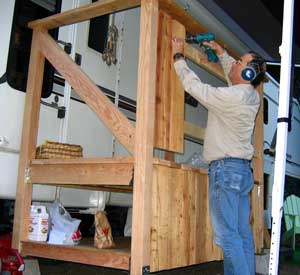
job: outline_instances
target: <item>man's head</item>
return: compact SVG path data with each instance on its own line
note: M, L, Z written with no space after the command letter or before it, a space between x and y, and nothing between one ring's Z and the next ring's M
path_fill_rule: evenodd
M229 73L229 78L233 85L242 84L250 84L256 88L263 80L265 75L266 69L266 64L264 60L261 56L254 52L250 51L234 62L233 62L231 70Z

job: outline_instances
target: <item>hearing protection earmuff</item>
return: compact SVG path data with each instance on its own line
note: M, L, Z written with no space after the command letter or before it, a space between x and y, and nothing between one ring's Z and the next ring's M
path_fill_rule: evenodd
M255 79L260 72L260 66L258 64L251 62L242 70L241 74L242 78L247 81L251 81Z

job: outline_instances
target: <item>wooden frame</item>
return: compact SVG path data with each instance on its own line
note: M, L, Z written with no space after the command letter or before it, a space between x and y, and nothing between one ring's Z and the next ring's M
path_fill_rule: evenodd
M133 176L133 158L84 159L79 158L70 160L60 159L34 160L31 162L30 169L28 176L28 181L38 184L57 185L74 185L78 184L81 185L88 184L92 186L95 185L128 185L131 183Z
M44 243L28 241L23 241L23 246L22 253L26 255L33 255L39 257L53 259L57 259L65 261L70 261L79 263L95 265L107 267L111 267L120 269L124 270L128 270L130 265L130 238L123 238L121 239L114 239L115 242L118 247L118 251L111 249L104 249L100 250L93 247L92 240L87 240L90 242L82 242L77 246L55 246Z
M155 271L221 259L220 251L213 244L208 212L207 192L207 174L197 169L188 168L174 162L153 159L154 137L156 104L155 99L156 85L152 85L156 80L159 62L157 53L153 48L161 49L163 41L158 35L159 13L166 14L171 25L176 24L176 33L178 28L192 33L207 32L204 28L171 0L106 0L29 23L33 30L33 36L25 108L16 200L13 239L13 247L19 249L22 254L91 264L130 270L132 275L146 274L148 270ZM120 245L117 249L105 251L95 249L85 245L74 247L56 246L28 241L27 235L32 189L34 183L50 184L87 189L95 189L99 188L129 192L133 189L133 218L131 248L130 244ZM137 121L135 128L127 119L102 93L81 69L68 57L48 34L48 30L56 27L83 21L101 15L141 5L139 66L138 71ZM40 100L45 56L79 94L79 95L127 149L132 154L132 158L65 160L35 160L35 154L38 126ZM263 230L262 205L263 201L262 188L263 181L262 106L258 116L254 135L255 145L254 175L257 185L252 195L253 215L253 224L257 252L262 248ZM191 60L221 79L225 79L220 65L208 62L206 57L189 45L185 45L185 55ZM182 120L181 134L198 139L203 139L204 130ZM168 151L180 150L180 145L162 141L167 150L165 157L172 160L174 155ZM174 224L174 231L164 223L167 221ZM166 192L171 189L175 178L177 183L172 192ZM63 168L73 173L63 173ZM172 88L180 94L176 85ZM171 53L165 58L172 59ZM133 175L134 185L130 186ZM177 211L169 211L174 206ZM171 72L167 77L174 77ZM262 86L260 92L262 96Z

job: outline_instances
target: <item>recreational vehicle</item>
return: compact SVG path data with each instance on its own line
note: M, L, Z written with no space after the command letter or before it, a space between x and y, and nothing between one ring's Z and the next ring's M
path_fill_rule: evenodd
M31 21L60 13L97 2L92 0L5 0L0 2L0 29L2 35L0 45L0 118L0 199L14 201L16 197L19 162L29 61L31 46L32 30L26 26ZM134 125L136 121L136 110L140 39L140 7L134 7L88 20L54 29L49 32L52 37L102 91L122 114ZM82 146L84 158L110 158L131 156L128 151L107 128L79 95L56 69L46 62L45 66L38 128L37 147L48 140ZM202 1L194 1L176 0L178 7L197 21L207 30L214 33L217 39L226 45L226 49L239 55L253 49L270 61L274 61L271 56L252 39L227 15L221 13L221 9L215 9L215 12ZM271 228L271 213L275 147L276 141L277 114L279 97L279 80L270 71L263 86L262 106L263 110L263 162L264 184L260 186L264 199L264 214L267 227ZM102 209L109 205L131 208L133 203L132 194L128 192L115 192L110 189L90 190L57 186L33 185L32 202L37 203L50 203L57 199L66 207L91 210ZM300 111L299 98L291 98L290 125L288 140L286 174L288 188L300 182L300 138ZM185 95L184 118L186 125L194 125L199 132L206 128L207 110L187 94ZM186 133L184 139L184 151L174 155L175 162L189 164L193 154L202 152L203 139L197 135ZM194 69L203 81L215 86L226 86L225 81L190 61L190 66ZM154 154L159 159L164 158L165 152L156 147ZM195 48L201 52L200 48L195 44ZM156 51L155 47L149 50Z

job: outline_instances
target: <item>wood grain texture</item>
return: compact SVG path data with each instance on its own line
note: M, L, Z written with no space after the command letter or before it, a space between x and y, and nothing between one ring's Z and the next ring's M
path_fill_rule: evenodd
M29 166L30 161L35 158L35 153L39 121L40 101L44 70L44 64L45 60L39 49L38 33L35 30L33 33L30 59L28 77L26 92L25 106L23 120L22 140L21 144L17 184L13 231L13 247L16 249L20 249L21 242L19 241L27 239L27 231L29 220L29 211L31 203L32 191L32 185L25 183L25 171Z
M205 128L203 128L196 126L196 125L186 121L184 123L184 133L186 137L189 137L197 140L201 142L205 141L204 140L205 134Z
M182 153L184 144L183 124L184 118L184 91L180 81L176 74L173 64L172 48L171 41L172 37L178 37L185 38L185 31L184 27L164 12L160 11L159 16L159 26L157 54L157 66L156 75L157 73L156 90L155 133L154 140L154 147L169 151Z
M22 242L22 255L32 256L74 262L93 265L116 268L118 269L129 270L130 254L130 238L115 238L116 248L114 249L98 249L94 247L93 243L93 239L86 241L85 239L81 240L80 244L75 246L52 245L45 243L40 242L26 241Z
M184 9L177 5L175 0L159 0L159 8L168 14L175 20L176 20L185 26L187 32L192 33L190 34L206 33L210 31L202 25L201 24L201 23L196 20L190 15ZM216 41L225 48L229 53L229 54L235 58L238 58L239 56L238 54L230 49L227 48L226 43L216 37Z
M219 63L211 62L209 62L207 56L192 46L192 45L185 43L184 49L184 53L187 59L191 60L192 61L218 78L226 83L226 80L223 69Z
M154 142L155 147L164 149L168 150L169 134L170 117L168 116L168 112L170 108L170 102L168 98L171 89L170 84L171 60L170 52L171 42L171 18L165 13L160 11L159 16L158 39L157 52L156 87L155 121Z
M263 127L263 90L263 85L260 85L257 89L260 96L261 102L260 106L256 120L254 131L254 142L255 156L252 161L253 165L253 174L254 178L255 186L251 194L251 199L252 211L251 216L253 235L254 233L255 249L256 253L261 253L264 245L264 219L263 215L264 211L263 204L264 206L264 166L263 143L264 138Z
M98 186L92 185L74 185L70 184L66 185L62 184L58 184L55 186L60 186L66 188L79 189L86 190L103 191L121 193L132 193L133 191L133 187L132 185L126 186L128 185L102 185Z
M133 201L132 236L131 261L131 275L140 275L142 272L142 268L150 265L150 235L151 213L152 174L153 150L154 129L155 109L155 86L156 76L157 56L156 51L157 45L158 23L158 0L141 0L140 30L140 40L139 55L137 101L135 148L134 180Z
M81 7L68 11L45 18L33 21L27 25L31 28L43 28L48 30L51 29L83 21L99 16L107 14L116 12L122 10L135 7L140 5L140 0L103 0Z
M260 184L263 184L264 176L264 155L263 153L264 149L263 145L264 137L263 125L264 127L263 118L263 85L259 85L257 89L257 90L259 94L261 103L258 112L256 119L254 131L253 136L253 142L255 153L255 157L253 160L253 171L254 181Z
M98 159L98 162L94 159L91 160L87 159L79 158L69 162L62 160L60 161L56 160L47 160L43 163L41 160L32 162L30 166L30 179L31 183L35 183L53 185L62 184L79 185L83 186L88 185L129 185L133 176L133 163L131 158L128 163L121 159L123 158L112 159Z
M39 42L41 51L50 62L77 92L77 93L97 115L106 126L125 147L132 155L134 151L134 132L135 134L134 126L129 121L104 94L79 67L57 44L50 36L49 34L43 33L39 33Z
M165 151L164 155L164 159L170 161L175 161L175 153L173 152Z
M196 229L197 227L196 236L196 245L197 243L196 252L196 261L207 262L217 259L219 260L222 259L222 252L220 248L214 244L213 237L213 233L212 226L210 221L209 208L209 183L208 176L201 175L197 187L196 192L199 205L196 209Z
M32 165L44 165L53 164L57 165L74 164L97 164L101 163L106 164L131 164L135 163L133 157L114 157L112 158L83 158L63 159L34 159L29 163Z
M170 0L159 0L159 5L160 9L167 13L169 15L175 20L176 20L186 27L187 32L194 33L192 34L199 33L203 33L207 32L207 29L202 26L193 18L185 11L174 2L176 1Z
M264 225L264 248L269 249L270 249L271 245L271 237L267 227L265 223Z
M261 254L264 246L264 222L263 215L264 211L263 206L263 201L264 193L263 186L260 184L254 184L254 187L250 195L251 207L251 216L250 221L252 228L254 239L255 249L255 253L257 254Z
M154 164L153 174L152 213L151 238L151 272L202 263L214 260L218 260L222 258L222 254L220 249L214 245L213 240L212 230L210 222L208 204L208 181L207 174L200 170L181 166L179 167L168 165L166 161L159 161Z
M169 146L171 150L179 153L184 153L184 90L182 86L181 82L176 73L173 63L173 54L171 50L169 60L171 61L170 84L171 82L170 90L171 92L169 97L170 103L170 108L169 113L170 121L169 136L170 134L169 142ZM172 37L170 38L176 37L185 38L186 32L185 27L176 20L171 20L171 29Z

